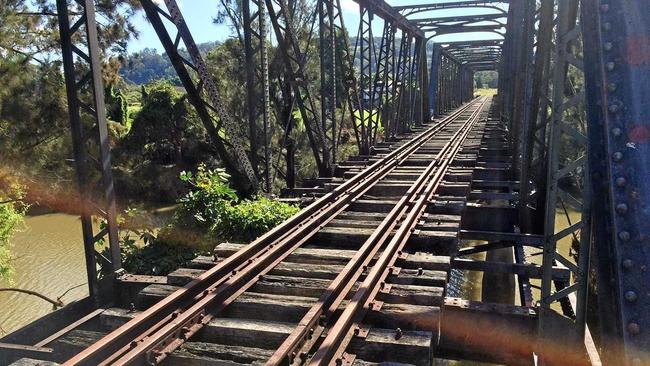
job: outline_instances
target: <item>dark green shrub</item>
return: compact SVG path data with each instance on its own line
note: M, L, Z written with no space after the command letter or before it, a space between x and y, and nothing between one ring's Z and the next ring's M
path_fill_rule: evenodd
M22 204L23 190L21 186L14 183L10 183L0 175L0 281L5 280L10 281L13 273L11 249L10 240L18 227L23 221L25 212L27 207Z
M228 240L246 242L251 241L267 232L300 210L297 207L286 203L262 197L252 200L244 200L235 205L231 205L227 207L221 220L215 224L212 230L215 234Z
M107 113L107 117L111 120L119 123L123 125L126 125L128 114L128 105L126 96L122 92L121 90L117 91L114 86L108 86L105 91L105 96Z
M190 191L178 201L179 205L170 223L164 227L155 236L151 230L141 229L142 225L136 223L136 211L127 211L126 215L119 219L123 234L121 240L123 266L129 273L155 275L164 275L182 266L199 254L208 254L220 241L231 241L248 242L270 230L297 212L298 207L263 197L249 200L240 201L235 192L228 184L228 176L223 169L209 169L201 163L196 173L182 172L179 178L190 186Z
M191 189L189 193L179 200L181 207L179 211L179 219L185 223L184 228L195 227L210 234L211 237L232 241L251 241L279 224L297 212L298 208L291 205L263 197L240 201L235 192L228 184L228 176L223 169L207 170L204 165L200 165L195 176L184 171L181 175L181 179L191 185Z

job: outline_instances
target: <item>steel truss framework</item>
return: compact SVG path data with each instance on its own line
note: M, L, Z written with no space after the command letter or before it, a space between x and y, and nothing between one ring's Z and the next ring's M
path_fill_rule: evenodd
M455 1L392 7L380 0L358 0L360 15L356 44L351 48L339 0L317 0L312 17L319 39L295 28L294 15L287 0L252 0L243 2L249 140L244 139L241 125L231 118L175 0L164 0L166 11L151 0L140 1L195 108L227 168L254 192L262 179L268 192L271 183L269 45L276 43L294 100L304 123L321 176L333 174L342 129L353 129L360 154L371 154L373 145L382 138L389 139L431 118L445 113L473 98L475 71L499 70L499 100L501 117L510 132L514 166L519 180L519 233L542 235L543 271L539 304L539 335L548 336L552 303L560 301L565 316L573 320L578 339L588 336L585 325L591 257L597 265L598 299L604 353L609 364L641 364L650 343L649 223L647 206L650 192L644 183L649 175L650 110L644 101L650 88L650 23L639 3L622 0L583 0ZM111 284L120 267L115 204L102 88L100 55L92 0L74 1L74 19L67 0L57 0L71 126L81 195L82 219L91 293L100 303L110 298ZM445 42L435 39L442 35L491 31L496 39ZM319 83L310 82L305 66L313 44L319 45ZM580 219L560 228L554 223L557 210L569 207L579 213ZM461 8L485 9L486 13L468 16L431 16L435 11ZM577 245L577 260L557 251L557 242L571 237ZM90 203L98 190L91 181L91 166L101 167L101 204ZM517 262L524 262L532 243L517 240L512 244ZM528 277L520 276L522 304L533 305ZM92 230L92 215L105 216L108 225L97 234ZM552 270L563 266L574 274L572 280L557 281ZM373 23L383 22L380 43L375 43ZM261 141L264 151L263 174L259 172L258 150ZM107 237L109 250L97 254L96 244ZM569 139L578 153L568 154L560 146ZM219 137L218 128L225 128L228 142ZM180 47L187 48L191 61L181 56ZM72 43L81 37L83 45Z
M116 200L113 181L104 95L102 80L99 45L95 17L95 6L93 0L57 0L57 6L64 73L70 122L74 152L74 159L80 195L79 203L85 252L89 293L99 305L111 300L113 293L113 285L116 275L121 269L121 263L116 216ZM93 216L100 216L106 224L97 232L93 226ZM103 244L108 250L99 251ZM94 197L102 197L98 202ZM75 42L81 38L81 44Z
M513 162L518 169L520 185L520 229L526 233L542 233L544 238L539 330L541 335L549 337L552 332L552 302L560 301L565 315L574 320L577 339L589 341L591 336L585 326L591 258L596 258L598 297L604 364L640 365L647 360L650 338L641 332L648 329L650 317L648 290L650 286L645 268L650 257L645 241L648 230L642 202L648 202L648 193L639 179L647 173L646 136L640 137L635 132L647 129L647 107L639 103L641 93L649 91L648 62L648 47L649 22L633 15L640 10L638 3L620 1L578 0L565 1L543 0L537 8L535 1L511 2L508 14L508 29L504 43L499 92L503 118L510 128L514 153ZM572 281L564 283L552 280L553 266L565 267L573 272ZM562 239L572 240L576 248L575 259L559 252L557 244ZM567 217L567 224L560 228L556 223L556 212L566 212L570 209L578 213L578 220ZM542 347L542 356L551 349ZM568 143L574 151L565 151ZM633 21L623 21L629 16Z

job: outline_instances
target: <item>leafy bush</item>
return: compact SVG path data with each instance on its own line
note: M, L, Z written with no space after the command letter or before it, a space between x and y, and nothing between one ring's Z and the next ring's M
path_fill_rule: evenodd
M121 243L123 267L130 273L153 275L164 275L184 265L198 255L209 253L221 241L250 241L268 231L298 211L298 207L263 197L250 200L240 201L236 193L228 184L228 176L223 169L209 169L202 163L196 173L184 172L180 173L180 179L190 186L190 191L178 200L179 206L169 224L161 229L156 235L138 223L138 212L133 210L127 211L126 215L119 220L122 231Z
M135 209L127 209L123 214L118 216L118 223L120 230L120 243L122 266L128 273L144 275L165 275L184 265L197 256L200 252L195 248L182 245L178 245L158 239L155 232L151 227L153 226L144 213ZM105 247L103 251L103 255L110 255L109 248ZM101 223L102 230L106 222Z
M13 184L7 184L0 176L0 280L9 280L13 273L13 269L11 263L12 256L10 250L10 240L17 228L23 221L25 212L27 207L20 202L23 195L23 190L19 185Z
M202 232L207 233L210 238L237 241L250 241L260 236L300 210L295 206L263 197L240 201L235 192L228 184L228 176L223 169L211 170L200 164L196 175L186 172L181 173L181 179L192 187L191 191L179 200L181 206L178 213L177 218L183 225L184 231L193 227Z
M262 197L254 200L245 200L235 205L228 206L222 218L212 229L215 234L229 240L246 242L251 241L267 232L300 210L297 207L286 203Z

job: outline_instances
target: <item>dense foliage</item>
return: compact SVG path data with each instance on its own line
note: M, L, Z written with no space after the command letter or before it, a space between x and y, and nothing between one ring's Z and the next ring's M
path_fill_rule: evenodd
M191 191L179 200L180 206L177 217L186 224L185 229L195 228L199 231L205 230L212 237L226 240L249 241L254 239L266 232L297 212L298 208L288 204L262 197L253 199L239 200L234 190L230 188L227 182L228 176L222 169L207 169L204 165L200 165L196 174L185 172L181 174L181 179L192 186Z
M479 71L475 73L474 78L475 84L478 89L484 88L491 89L496 89L498 86L498 73L495 71Z
M160 80L165 80L170 81L176 85L180 85L177 75L167 55L158 53L156 49L150 48L145 48L140 51L135 52L125 57L120 70L120 75L128 82L136 84L148 84ZM218 46L219 42L205 42L197 45L200 51L205 54ZM183 57L189 59L189 55L183 50L179 51Z
M190 191L178 200L179 207L175 212L170 223L161 229L157 235L137 223L137 213L129 210L121 220L124 234L121 240L124 267L131 273L157 275L168 273L185 264L199 254L210 252L215 245L222 241L248 242L262 235L297 212L297 207L264 197L252 199L240 200L228 183L229 176L221 169L209 169L201 163L195 173L181 172L180 179L190 186Z
M0 176L0 281L10 281L13 270L11 262L12 256L10 251L11 247L10 243L10 239L23 220L26 207L21 203L22 193L22 188L14 183L10 183L4 176Z

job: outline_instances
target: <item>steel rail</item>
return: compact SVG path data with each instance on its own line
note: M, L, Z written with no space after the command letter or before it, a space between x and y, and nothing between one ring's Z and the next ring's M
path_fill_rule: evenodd
M462 129L462 134L459 139L449 141L444 158L434 160L430 166L427 187L410 209L408 214L386 248L370 271L365 279L332 328L330 328L324 341L309 362L311 366L328 364L338 355L343 353L354 332L355 325L361 321L368 308L368 304L372 302L377 293L385 282L391 268L399 257L411 234L415 230L418 220L426 210L427 204L433 197L436 192L453 160L459 151L470 132L472 127L479 119L488 99L484 97L480 106L470 118Z
M159 363L170 353L214 318L216 313L222 310L244 292L255 284L260 276L265 275L280 263L294 251L307 242L312 236L344 210L348 208L349 201L335 211L322 215L326 218L308 234L297 233L288 239L298 240L295 242L289 241L276 248L274 255L270 255L255 263L239 275L232 275L226 283L215 285L208 289L206 296L178 315L174 319L131 350L113 364L118 365L136 364L144 360L155 363ZM393 168L400 165L402 161L410 156L424 143L439 131L453 121L456 115L446 120L435 128L423 139L395 160L396 164L385 170L373 180L366 180L365 185L359 187L355 197L359 197L371 189L374 184L391 172Z
M288 361L292 363L295 356L305 354L314 344L324 330L322 323L326 323L351 290L355 282L361 277L364 268L368 266L371 261L389 239L392 231L400 220L405 214L413 198L425 188L432 171L436 167L436 163L447 151L451 142L455 140L463 130L462 126L450 139L448 143L441 149L433 160L391 210L380 224L348 263L342 272L333 280L319 299L317 303L313 305L290 334L267 362L266 365L278 365ZM472 119L474 112L468 119L468 121ZM476 110L481 108L481 103Z
M278 256L269 256L252 267L247 268L248 275L233 276L225 283L208 289L209 295L197 302L156 333L152 335L140 345L130 350L128 354L118 360L114 365L121 365L136 364L147 353L147 361L158 363L188 338L197 332L215 316L214 314L222 310L244 292L255 284L260 276L265 275L280 263L293 252L308 241L311 237L340 213L348 208L348 202L333 213L327 213L323 222L308 234L297 234L292 238L298 241L286 243L289 248L278 246L276 252ZM427 136L395 160L396 164L385 170L373 180L367 180L365 186L359 186L360 190L356 193L356 197L360 197L371 189L373 185L388 174L404 160L412 155L417 149L434 135L453 121L457 114L455 114L434 128Z
M324 222L333 218L332 214L348 203L372 183L399 163L404 156L408 156L433 134L435 134L468 106L465 107L448 116L355 176L316 201L282 224L254 241L240 251L229 257L186 285L103 338L69 360L63 365L97 365L106 364L130 349L142 350L145 343L149 346L153 335L159 330L166 330L166 326L179 317L179 310L210 295L220 285L234 277L240 278L245 269L255 262L261 262L260 258L265 258L285 247L288 240L306 237L321 228Z

